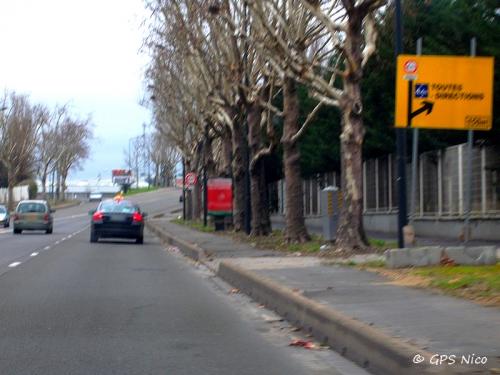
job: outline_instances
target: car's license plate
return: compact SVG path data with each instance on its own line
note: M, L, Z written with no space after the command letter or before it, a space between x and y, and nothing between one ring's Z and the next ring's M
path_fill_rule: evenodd
M121 215L111 215L110 217L110 221L113 222L125 222L127 220L127 216Z

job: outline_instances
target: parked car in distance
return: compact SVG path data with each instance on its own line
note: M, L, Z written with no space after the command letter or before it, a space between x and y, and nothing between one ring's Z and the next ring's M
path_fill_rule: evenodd
M91 215L90 242L96 242L101 238L116 238L135 239L138 244L143 244L144 218L148 215L142 211L139 206L118 196L117 198L103 200L98 206L96 210L92 210L88 213Z
M47 234L51 234L53 231L53 214L56 210L51 209L47 201L43 200L26 200L19 202L12 217L13 221L13 234L19 234L24 230L44 230Z
M0 205L0 225L3 225L4 229L5 228L10 226L10 215L7 208L3 205Z
M101 201L103 196L102 193L91 193L89 196L89 201Z

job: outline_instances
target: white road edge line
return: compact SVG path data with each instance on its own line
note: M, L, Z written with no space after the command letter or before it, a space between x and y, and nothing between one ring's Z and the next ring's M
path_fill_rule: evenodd
M40 253L37 252L35 252L29 255L32 257L34 257L38 255Z
M10 264L7 266L12 268L15 267L16 267L22 263L20 262L14 262Z
M50 248L50 246L47 246L42 249L44 250L49 250Z

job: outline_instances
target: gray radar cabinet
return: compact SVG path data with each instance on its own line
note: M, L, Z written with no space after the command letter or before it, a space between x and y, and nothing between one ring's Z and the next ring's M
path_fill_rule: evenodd
M321 192L321 218L323 230L323 236L324 240L329 241L334 241L336 237L336 233L338 225L340 210L342 199L340 190L334 186L329 186L324 188Z

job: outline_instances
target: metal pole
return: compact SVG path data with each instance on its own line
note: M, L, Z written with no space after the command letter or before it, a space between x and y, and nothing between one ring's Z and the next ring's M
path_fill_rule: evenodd
M396 144L397 164L398 208L398 247L403 249L404 245L403 228L407 223L407 213L406 190L406 128L396 128ZM402 53L402 23L401 0L395 0L395 12L396 16L395 23L395 53L396 57Z
M139 169L139 154L136 149L135 157L136 167L136 187L138 190L139 186L139 180L140 176ZM139 145L138 144L138 137L135 137L135 146Z
M185 222L186 218L186 203L185 184L185 159L183 155L182 160L182 190L183 214L183 219Z
M464 229L464 242L467 243L470 238L470 218L471 214L472 194L472 163L473 141L473 130L468 130L467 151L466 189L466 194L465 198L466 208L465 213L466 213ZM470 41L470 53L471 57L476 57L477 42L474 36Z
M208 126L206 123L205 127L204 146L204 158L203 179L203 192L204 210L204 214L203 212L204 218L203 220L205 228L207 226L208 208L208 204L207 197L208 199L207 186L207 165L208 143Z
M244 130L245 142L245 210L244 221L245 231L248 236L251 232L251 211L250 178L250 159L249 161L250 154L250 150L248 142L248 135L249 133L248 128L247 113L245 112ZM244 6L244 22L245 38L244 65L245 70L244 75L245 85L248 86L248 61L247 63L248 55L247 33L248 29L247 9L248 5L246 0Z
M416 199L416 191L417 187L416 180L417 174L418 156L419 128L413 128L413 134L412 157L412 168L411 187L410 210L410 222L413 224L414 219L416 215L415 211ZM422 38L418 38L417 43L416 54L421 56L422 52Z
M129 160L128 165L129 163L128 167L130 171L130 175L127 186L127 190L131 188L132 188L132 173L134 169L132 160L131 149L131 142L133 139L134 138L129 138L128 147L129 152L128 153L128 158Z
M142 166L144 176L146 173L146 164L148 163L147 159L146 142L145 131L146 125L147 124L143 123L142 146L143 154L142 156L143 160L143 164ZM149 188L149 181L148 183L148 190Z

